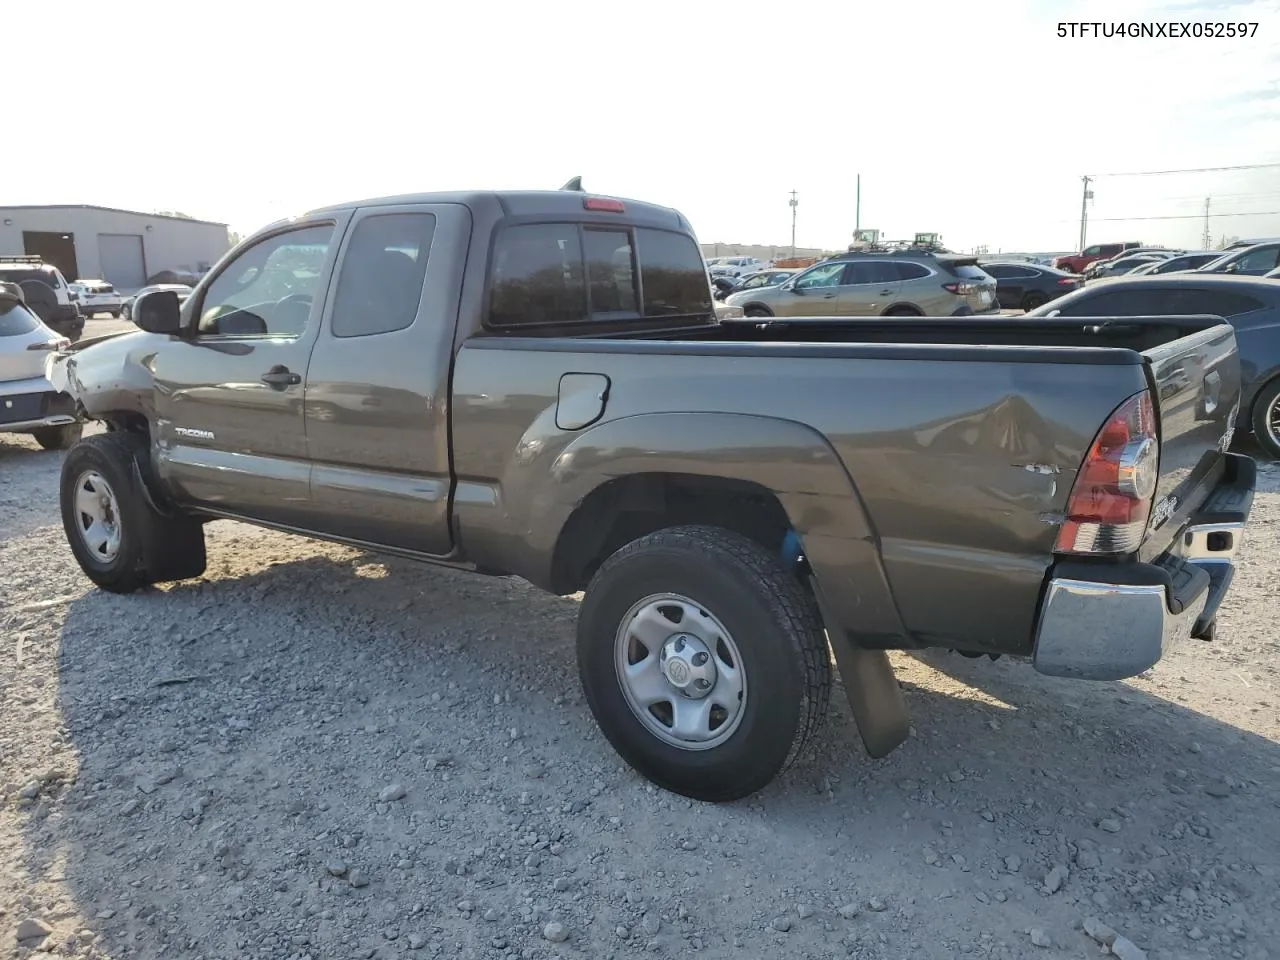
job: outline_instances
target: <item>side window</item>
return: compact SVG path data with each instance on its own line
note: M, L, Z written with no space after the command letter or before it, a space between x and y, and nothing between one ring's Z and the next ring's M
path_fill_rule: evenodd
M246 249L223 269L205 291L199 313L198 333L209 336L230 335L296 338L306 327L313 299L318 289L334 230L333 224L306 227L271 236Z
M335 337L357 337L391 332L409 327L414 321L422 294L427 262L436 222L435 216L427 213L369 215L357 223L343 258L336 287L331 325Z
M1280 253L1280 247L1268 247L1253 251L1242 256L1235 262L1238 272L1263 273L1268 272L1276 266L1278 253Z
M578 227L571 223L532 223L527 225L507 228L500 233L493 255L493 277L490 291L489 322L497 326L507 326L555 323L580 323L587 317L587 285L583 282L582 263L582 245L578 239Z
M589 310L594 319L601 314L623 313L634 317L638 313L632 253L629 231L586 228L583 232L583 240L589 299Z
M713 311L705 278L699 266L697 249L692 239L685 235L656 229L639 228L635 231L644 301L643 312L645 316L666 316L707 314Z
M796 282L796 287L800 289L807 289L838 286L846 265L843 261L834 263L824 264L814 267L800 277Z
M1232 292L1224 292L1209 290L1179 290L1177 313L1186 314L1210 314L1227 318L1261 309L1263 305L1258 301L1250 297Z
M1100 255L1102 251L1101 245L1093 245L1082 251L1082 254L1088 256L1093 256Z
M882 261L854 261L849 263L849 268L844 283L848 285L895 283L899 282L900 277L897 263Z
M1003 265L989 264L985 264L981 267L987 274L997 279L1008 279L1013 276L1012 269Z
M1127 290L1107 292L1072 303L1061 309L1061 316L1078 317L1138 316L1156 314L1163 312L1155 296L1148 291Z
M929 276L930 272L927 268L920 264L908 262L898 262L892 265L896 268L898 279L905 281L923 279Z

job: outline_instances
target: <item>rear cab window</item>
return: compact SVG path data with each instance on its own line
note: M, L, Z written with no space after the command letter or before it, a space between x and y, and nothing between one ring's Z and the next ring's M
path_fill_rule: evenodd
M683 319L703 325L714 318L710 287L701 254L690 235L656 228L587 222L519 223L499 228L491 261L487 326L497 328L531 328L631 321Z

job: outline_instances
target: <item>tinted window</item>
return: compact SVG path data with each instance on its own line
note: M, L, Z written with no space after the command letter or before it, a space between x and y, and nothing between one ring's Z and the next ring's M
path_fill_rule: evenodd
M634 316L638 313L630 233L625 230L604 230L589 228L583 231L586 273L589 292L589 310L593 316L600 314L623 313Z
M927 268L920 264L908 262L897 262L893 265L896 269L898 278L904 281L922 279L929 276L930 272Z
M695 243L689 236L667 231L641 228L635 231L644 303L644 315L649 316L668 316L710 313L713 309Z
M313 298L318 289L333 232L332 224L306 227L269 237L249 247L228 264L205 291L200 312L199 331L203 334L296 337L306 328Z
M421 298L428 256L436 222L435 215L423 213L373 215L358 222L344 256L335 293L332 328L335 337L353 337L385 333L406 328L413 323Z
M900 278L897 263L882 261L855 261L849 263L843 283L849 285L875 284L882 283L897 283Z
M986 273L984 269L977 265L960 265L952 269L953 274L959 278L967 280L985 281L990 279L990 275Z
M0 337L24 335L36 330L40 325L38 319L23 305L10 300L0 299Z
M1142 316L1206 314L1229 317L1259 309L1264 305L1250 297L1232 292L1172 288L1156 289L1109 291L1093 297L1086 297L1062 310L1063 316Z
M1234 263L1239 272L1258 273L1266 273L1277 266L1277 255L1280 251L1280 247L1267 247L1245 253L1237 258Z
M1062 306L1061 311L1062 316L1079 317L1094 317L1155 315L1163 312L1156 291L1125 290L1104 292L1092 297L1085 297L1078 301Z
M495 248L491 293L490 322L496 325L529 324L558 324L582 322L587 316L586 289L578 230L576 224L531 224L505 228L500 234Z
M1101 254L1102 248L1098 245L1088 247L1082 251L1082 255L1091 256Z
M983 265L982 268L988 275L998 279L1009 279L1015 277L1014 268L1003 265Z
M1264 305L1251 297L1233 292L1209 290L1177 290L1176 312L1182 314L1210 314L1226 317L1230 317L1260 309Z
M796 283L797 288L805 289L835 286L839 285L846 266L843 262L837 262L818 265L801 276Z

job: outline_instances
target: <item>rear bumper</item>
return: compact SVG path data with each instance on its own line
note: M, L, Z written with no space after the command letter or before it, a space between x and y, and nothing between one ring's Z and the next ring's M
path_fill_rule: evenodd
M1152 563L1101 564L1075 560L1060 560L1053 568L1042 599L1032 660L1036 670L1047 675L1097 680L1117 680L1138 675L1155 664L1172 648L1192 637L1212 640L1218 610L1234 575L1234 558L1251 509L1257 466L1251 458L1229 454L1227 474L1167 553Z
M27 380L3 383L0 392L0 433L25 432L36 429L63 425L77 422L74 401L70 396L52 389L52 385L42 377Z

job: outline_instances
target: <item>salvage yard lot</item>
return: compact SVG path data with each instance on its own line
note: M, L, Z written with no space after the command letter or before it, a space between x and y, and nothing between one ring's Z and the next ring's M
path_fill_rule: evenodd
M1024 664L939 654L896 657L914 723L913 739L884 761L866 760L840 695L824 733L798 766L751 801L716 807L662 793L625 767L598 732L579 693L573 647L574 599L549 597L516 580L475 578L220 521L210 526L207 578L120 597L91 589L65 546L55 501L61 454L42 452L25 437L1 437L0 458L0 955L33 956L45 923L50 954L117 958L592 957L689 954L712 957L1091 957L1100 949L1079 927L1097 917L1157 958L1274 956L1280 939L1280 675L1276 668L1280 578L1280 467L1265 465L1236 580L1213 644L1196 643L1127 685L1051 681Z

